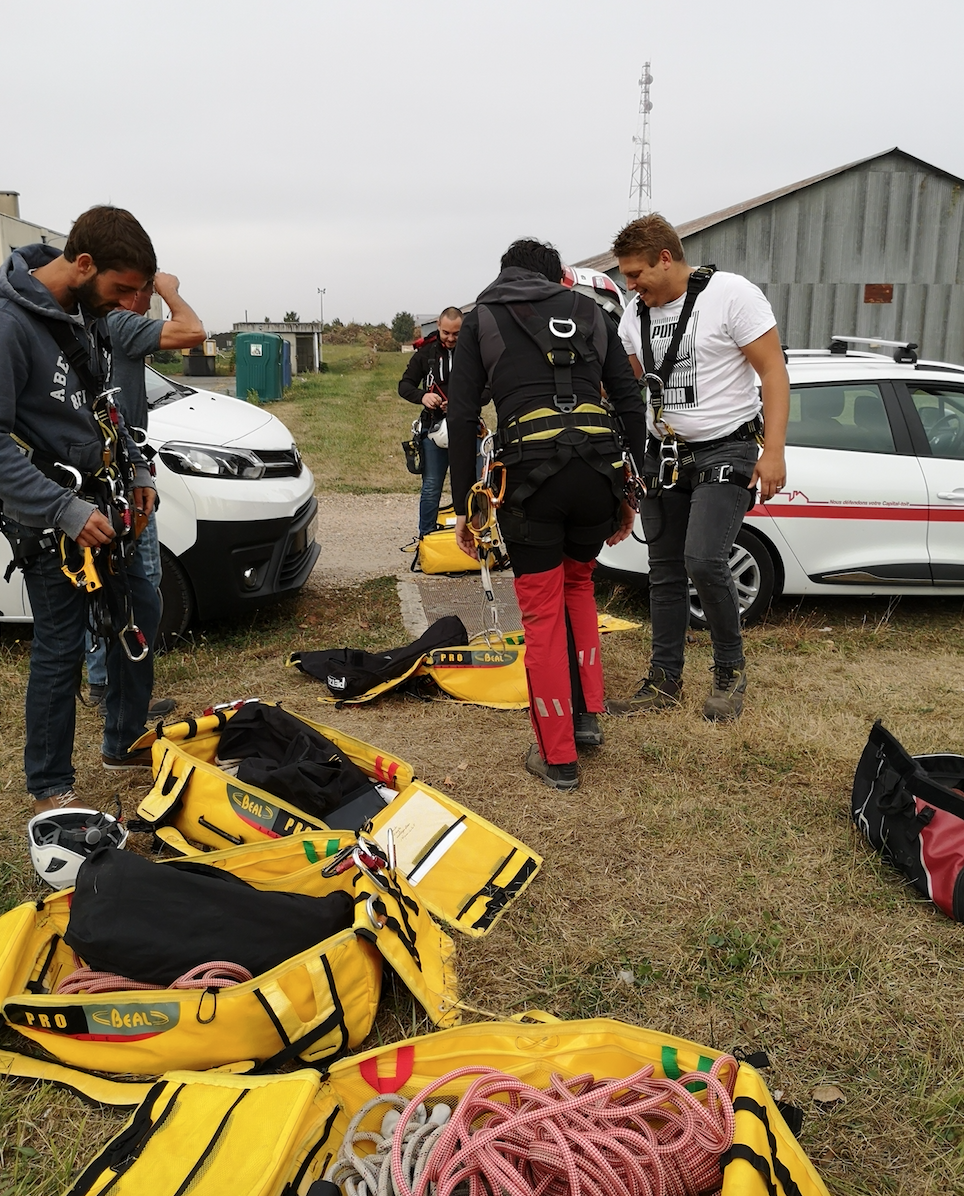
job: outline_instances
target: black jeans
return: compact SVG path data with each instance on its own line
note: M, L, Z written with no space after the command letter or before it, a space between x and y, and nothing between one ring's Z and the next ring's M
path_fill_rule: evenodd
M652 628L652 665L663 670L668 677L679 678L683 670L685 641L689 620L689 579L695 584L709 626L716 664L743 667L743 650L738 599L728 564L730 552L750 502L750 491L732 483L709 482L693 486L697 474L707 467L729 463L738 474L752 475L760 451L754 441L734 441L695 453L695 464L681 470L677 486L641 503L640 514L649 554L649 587ZM647 455L644 471L655 474L657 458Z
M72 758L75 724L76 695L85 648L86 613L85 596L62 573L59 554L43 551L23 570L34 621L26 699L26 741L24 758L28 792L37 800L67 791L75 780ZM107 651L108 675L117 682L108 688L102 751L111 757L123 757L144 731L153 682L153 651L138 663L128 659L118 639L113 641ZM153 583L147 579L140 555L136 553L128 570L135 620L152 646L159 621L159 600ZM7 522L12 531L30 535L31 529Z

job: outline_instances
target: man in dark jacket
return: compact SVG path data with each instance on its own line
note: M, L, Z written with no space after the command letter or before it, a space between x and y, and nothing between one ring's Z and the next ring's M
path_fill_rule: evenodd
M445 438L445 419L450 374L452 370L456 346L462 322L462 312L457 307L448 307L438 316L437 333L430 335L413 355L398 385L398 392L402 398L421 407L419 435L423 465L418 532L412 544L403 546L403 550L415 550L419 539L436 530L440 498L449 463L449 456Z
M16 249L0 269L0 499L3 505L3 529L23 570L34 619L26 709L25 771L35 813L81 803L74 792L73 748L75 708L87 619L86 594L62 572L61 540L72 558L91 548L102 562L123 524L122 498L113 503L103 501L107 434L92 409L110 369L106 344L97 321L147 284L157 267L148 235L128 211L100 206L80 216L62 252L43 244ZM142 734L153 681L151 650L158 622L158 599L135 555L123 574L129 595L131 621L141 632L128 656L118 636L108 651L108 671L120 681L108 696L102 752L106 768L150 767L149 753L129 753L130 744ZM132 515L150 516L156 497L150 469L120 420L113 459L121 462Z
M477 552L466 518L466 498L475 478L475 438L483 390L488 384L498 417L497 451L507 470L506 496L497 516L512 565L525 634L531 722L538 742L530 748L525 767L553 788L570 791L578 786L577 745L595 746L603 742L596 715L603 710L603 684L592 576L595 559L605 539L614 544L629 534L635 512L623 499L624 474L622 452L610 413L601 405L601 383L621 421L635 455L645 447L645 409L613 321L589 298L559 285L564 272L557 251L536 241L518 241L504 254L499 278L479 295L477 306L465 317L449 392L448 413L453 500L457 516L457 541L471 557Z

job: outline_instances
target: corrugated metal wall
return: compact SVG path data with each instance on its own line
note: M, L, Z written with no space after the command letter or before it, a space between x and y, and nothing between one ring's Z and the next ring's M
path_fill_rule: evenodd
M684 238L687 260L693 265L712 262L722 269L741 273L760 285L772 303L782 338L790 348L825 347L833 334L870 336L919 342L921 356L964 363L964 207L961 184L900 154L888 154ZM870 283L893 284L891 303L864 303L864 285Z

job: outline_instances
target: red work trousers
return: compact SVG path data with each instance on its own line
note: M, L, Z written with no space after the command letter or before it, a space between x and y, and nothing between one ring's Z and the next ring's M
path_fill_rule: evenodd
M564 556L562 565L544 572L524 574L513 581L522 616L526 649L525 661L530 701L530 717L542 758L549 764L571 763L576 760L573 720L573 680L570 668L569 634L570 630L586 712L598 713L603 710L603 685L597 616L592 579L595 561L579 562Z

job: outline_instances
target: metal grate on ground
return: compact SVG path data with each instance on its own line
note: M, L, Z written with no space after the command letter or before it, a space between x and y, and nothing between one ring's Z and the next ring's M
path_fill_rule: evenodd
M443 616L455 614L461 618L470 636L478 634L486 627L485 601L479 574L473 573L454 577L414 575L409 578L399 579L398 586L402 617L408 632L416 639L428 626ZM504 632L518 631L522 625L520 612L516 601L510 572L492 575L493 589L498 607L499 625Z

